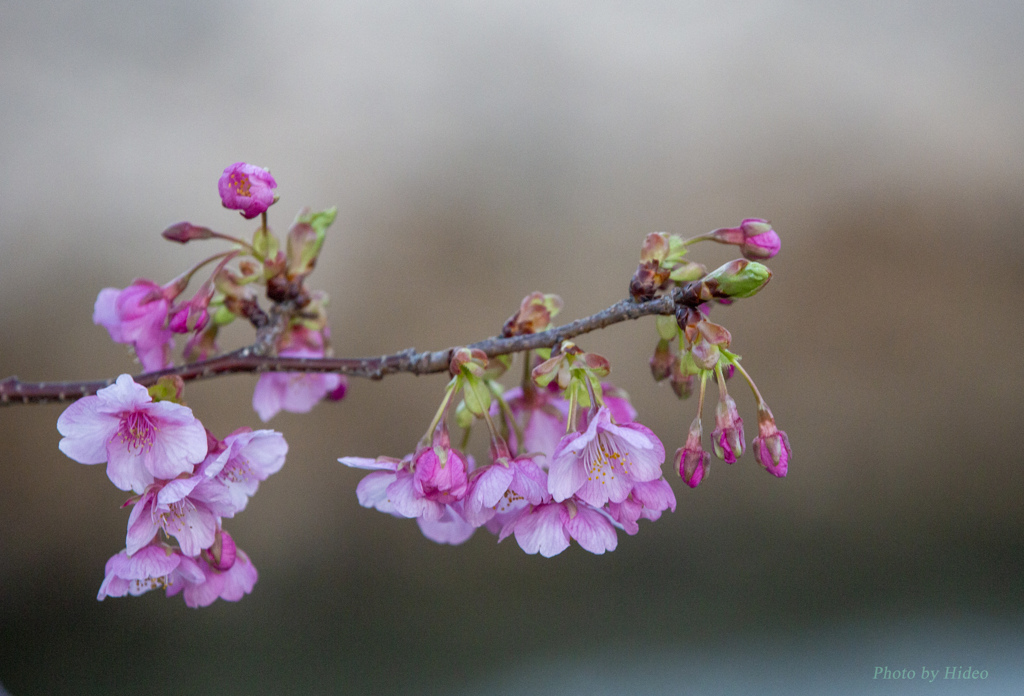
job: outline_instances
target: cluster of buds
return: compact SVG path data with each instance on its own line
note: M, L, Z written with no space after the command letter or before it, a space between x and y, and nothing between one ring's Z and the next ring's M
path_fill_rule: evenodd
M98 597L136 595L161 587L169 596L182 593L188 607L206 606L219 598L235 602L252 591L258 575L251 561L222 526L222 520L243 511L260 482L282 468L289 446L278 432L240 428L220 441L181 402L181 379L165 378L147 390L125 373L112 385L70 405L58 419L61 452L81 464L107 463L107 475L117 488L135 493L124 505L133 507L127 525L126 547L108 560Z
M710 321L708 317L712 301L723 304L751 297L762 289L771 278L771 271L756 259L765 260L777 254L781 246L778 235L764 219L746 219L739 227L718 229L708 234L686 240L676 236L653 232L646 237L641 252L641 262L629 286L634 301L645 301L671 293L676 305L675 315L658 317L657 324L659 339L649 364L655 381L668 380L678 397L686 398L699 388L698 413L690 426L685 444L676 453L675 462L682 480L690 487L696 487L707 475L710 457L703 447L702 415L707 381L713 375L719 390L719 401L715 413L715 427L711 435L712 447L716 457L730 464L735 462L745 451L743 424L734 399L728 394L726 380L738 370L748 382L757 400L760 436L754 440L755 458L769 472L780 477L786 474L791 453L786 434L777 429L771 412L750 376L740 364L740 356L730 351L731 334L725 327ZM696 241L711 241L739 246L745 258L731 261L709 273L700 265L684 260L688 247Z
M182 354L187 362L203 360L218 352L216 340L221 328L242 317L262 332L257 347L283 357L321 358L330 355L325 292L307 290L305 279L314 269L328 229L336 215L335 209L318 212L301 211L288 231L284 247L267 225L267 208L277 201L275 180L265 169L239 162L225 169L218 186L224 207L239 210L246 219L262 216L251 242L184 221L165 229L162 237L183 244L199 240L218 239L230 242L232 248L210 257L163 286L146 279L137 279L125 289L107 288L100 292L95 305L93 321L105 327L114 341L130 345L145 371L170 369L174 334L190 334ZM326 396L340 400L347 386L343 375L298 374L262 374L254 393L253 406L264 422L281 410L305 413ZM216 263L209 276L189 299L180 299L192 279L203 267ZM255 288L262 286L273 309L269 315L261 306Z

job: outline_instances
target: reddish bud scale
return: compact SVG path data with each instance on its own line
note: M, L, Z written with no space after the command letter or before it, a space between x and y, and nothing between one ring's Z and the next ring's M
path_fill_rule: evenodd
M640 263L629 284L629 293L633 300L637 302L647 301L655 298L658 292L667 286L671 273L670 269L662 268L657 260L651 260Z

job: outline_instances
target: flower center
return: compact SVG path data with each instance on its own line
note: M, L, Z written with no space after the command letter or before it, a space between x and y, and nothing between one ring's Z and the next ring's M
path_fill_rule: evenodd
M620 449L620 443L618 439L610 436L604 431L599 431L597 435L588 445L583 457L584 465L588 474L588 480L602 483L615 478L615 470L618 465L624 475L628 475L629 453Z
M244 197L250 197L250 181L247 175L235 172L231 174L229 180L230 184L237 194Z
M238 455L229 460L220 477L224 480L234 483L240 483L248 481L252 476L252 472L249 460L243 456Z
M121 442L126 444L129 453L138 454L143 450L152 448L157 428L146 412L132 411L121 416L118 430L114 437L120 436Z

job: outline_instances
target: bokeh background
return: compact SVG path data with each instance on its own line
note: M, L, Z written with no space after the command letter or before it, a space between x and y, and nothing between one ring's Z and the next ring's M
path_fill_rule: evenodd
M57 451L59 405L0 408L0 681L10 694L221 694L1018 693L1024 678L1024 458L1020 453L1024 239L1024 5L1018 2L768 2L335 2L330 1L0 2L0 375L42 380L101 378L136 369L126 351L90 322L96 292L143 276L165 282L214 247L170 245L157 235L183 218L245 236L252 226L220 206L215 183L225 165L242 159L271 168L281 188L270 222L282 231L301 206L340 208L312 284L329 291L335 352L350 356L457 345L495 334L526 293L538 289L564 297L566 322L622 299L644 235L655 229L690 236L752 216L770 218L784 239L771 284L758 297L718 311L796 452L787 480L767 476L748 455L690 492L670 473L680 507L601 558L577 548L546 560L480 532L461 548L425 541L414 524L358 507L353 490L361 474L335 463L338 456L402 455L413 448L441 398L443 377L353 381L346 401L271 421L292 445L287 464L228 527L261 571L256 590L242 601L194 611L159 594L95 602L106 559L121 548L128 514L101 467L78 466ZM695 406L650 381L646 363L656 339L652 320L616 326L580 342L612 360L613 376L671 452L681 445ZM255 377L237 376L188 386L188 405L217 434L260 423L248 405ZM912 683L873 680L876 667L915 670ZM944 681L945 668L987 670L985 681ZM732 257L727 248L697 248L698 258L713 266ZM753 400L742 392L739 408L753 430ZM922 684L921 667L941 670L938 681Z

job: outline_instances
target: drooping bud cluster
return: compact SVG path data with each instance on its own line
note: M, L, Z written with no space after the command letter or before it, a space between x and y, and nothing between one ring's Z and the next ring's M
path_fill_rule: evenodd
M167 378L148 390L124 373L112 385L69 406L58 419L59 447L69 458L84 464L106 463L108 477L119 489L136 493L124 504L133 506L127 526L126 547L108 561L98 597L139 595L153 588L164 588L169 596L182 592L188 607L207 606L218 598L234 601L251 592L258 576L254 566L222 527L222 521L243 510L261 482L282 468L288 448L284 438L275 431L240 428L221 441L211 434L185 405L180 404L181 383Z
M714 375L719 391L719 402L715 411L715 426L711 435L714 456L730 464L736 462L745 449L743 422L734 399L727 393L726 380L738 369L751 387L757 401L762 435L754 441L755 459L776 476L785 476L791 453L786 435L776 429L767 406L747 372L739 364L740 357L729 350L732 338L727 328L709 320L710 302L729 304L736 300L751 297L762 289L771 278L771 271L755 259L765 260L777 254L781 246L778 235L764 219L747 219L737 228L721 228L705 235L687 240L662 233L649 233L641 249L641 262L630 284L630 296L638 303L671 294L676 304L674 317L657 317L659 339L650 361L651 372L656 382L668 379L679 398L688 398L699 382L698 413L690 427L685 445L677 450L675 461L681 477L688 486L695 487L707 476L709 456L702 444L702 414L707 380ZM683 260L689 245L698 241L711 241L738 246L746 258L733 260L708 273L701 266Z

